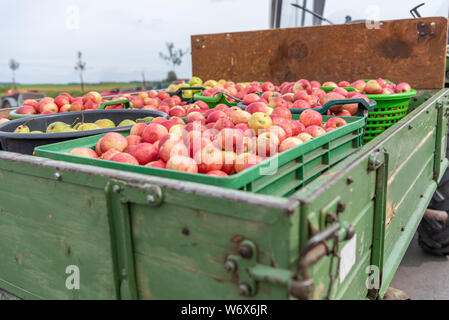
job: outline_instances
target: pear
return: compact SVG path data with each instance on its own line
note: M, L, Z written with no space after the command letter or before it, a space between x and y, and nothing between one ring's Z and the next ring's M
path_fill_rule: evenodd
M95 120L95 124L101 128L114 128L115 126L114 122L109 119L100 119L96 121Z
M29 132L33 134L39 134L44 132L38 130L34 130L34 131Z
M127 119L125 120L124 120L121 122L120 123L118 126L118 127L127 126L132 126L136 124L136 122L128 119Z
M136 123L143 123L150 122L155 118L150 116L148 117L136 119Z
M76 130L81 131L93 130L98 129L102 129L97 124L93 123L81 123Z
M14 133L30 133L30 130L28 126L24 124L25 125L21 125L17 127L14 131Z
M53 122L47 127L46 132L47 133L58 133L65 132L66 129L70 127L69 125L63 122Z

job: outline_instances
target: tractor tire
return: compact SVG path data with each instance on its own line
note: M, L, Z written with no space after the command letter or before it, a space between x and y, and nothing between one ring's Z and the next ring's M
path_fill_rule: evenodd
M4 101L2 105L2 108L8 109L6 108L11 108L11 106L9 102L8 101Z
M418 228L418 243L423 250L428 253L434 255L440 256L444 256L449 255L449 219L442 220L437 218L439 217L425 215L422 220Z

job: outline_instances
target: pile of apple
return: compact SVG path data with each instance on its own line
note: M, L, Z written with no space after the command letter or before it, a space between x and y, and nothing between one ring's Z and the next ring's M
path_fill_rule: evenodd
M332 100L340 100L361 98L369 102L368 98L360 92L349 92L345 89L341 87L337 87L331 92L327 93L321 89L322 85L316 81L311 82L307 80L302 79L296 82L284 82L280 87L280 92L270 91L266 91L260 95L253 93L248 94L243 97L242 103L247 106L247 111L251 112L250 110L268 108L274 109L280 107L285 107L289 109L307 109L320 108ZM328 113L329 115L344 116L353 116L357 114L358 108L358 104L346 104L333 107Z
M15 113L22 114L51 114L61 112L89 110L96 110L99 106L104 101L101 95L97 92L92 91L81 97L73 97L67 93L63 93L57 96L56 98L46 97L37 102L35 99L28 99L23 102L22 106L17 109Z
M168 120L161 117L153 120L150 124L140 123L133 126L129 136L125 137L121 134L112 132L107 134L96 142L95 150L88 148L75 148L69 154L86 157L157 168L162 168L193 173L199 173L216 176L226 176L238 173L261 162L269 157L288 150L319 136L345 125L345 120L337 117L332 118L325 123L320 113L314 110L307 110L301 114L299 120L293 120L290 110L283 106L275 108L271 113L269 109L251 112L221 104L203 114L199 111L191 112L186 116L186 121L179 117L173 117Z
M228 81L220 80L219 82L212 80L207 80L203 85L207 89L203 91L202 95L208 97L212 97L218 92L224 92L230 95L239 99L243 99L245 95L253 93L260 93L270 91L279 91L280 87L276 86L271 82L265 82L262 84L256 81L243 83L237 83L237 84L232 81ZM228 99L229 102L236 102L232 99Z
M343 81L339 83L331 82L327 82L322 86L335 88L342 87L350 87L354 88L359 92L365 94L384 94L405 93L410 92L412 89L409 83L403 82L397 85L392 82L387 82L385 79L379 78L376 80L372 80L366 81L362 80L358 80L352 83L352 84L347 81Z

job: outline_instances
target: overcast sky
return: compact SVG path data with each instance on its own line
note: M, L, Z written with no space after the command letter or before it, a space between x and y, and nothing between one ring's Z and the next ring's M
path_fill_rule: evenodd
M174 42L176 47L185 49L190 47L190 35L196 34L266 29L269 24L269 0L88 0L0 0L2 11L0 23L0 82L11 82L11 72L8 66L9 59L13 58L21 63L16 76L19 83L63 83L80 81L74 67L77 51L82 51L84 59L88 64L84 79L88 82L141 80L141 71L145 71L147 80L159 80L165 77L171 67L159 58L159 51L165 51L165 42ZM382 19L407 18L411 7L422 2L410 0L346 1L328 0L325 16L337 23L343 22L346 15L350 14L355 19L365 18L369 14L373 14L373 4ZM449 0L431 0L421 11L423 16L442 15L447 16ZM191 58L189 53L176 70L179 78L191 77ZM294 10L284 15L283 27L294 27ZM287 4L296 0L286 0Z

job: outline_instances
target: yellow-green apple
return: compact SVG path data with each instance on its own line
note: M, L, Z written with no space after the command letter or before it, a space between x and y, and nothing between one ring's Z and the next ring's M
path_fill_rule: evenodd
M367 94L381 94L383 90L382 86L375 80L371 80L366 83L366 85L365 90Z
M248 127L253 130L258 136L259 132L264 131L269 128L272 124L272 119L266 114L261 112L257 112L253 114L252 115L248 123Z

